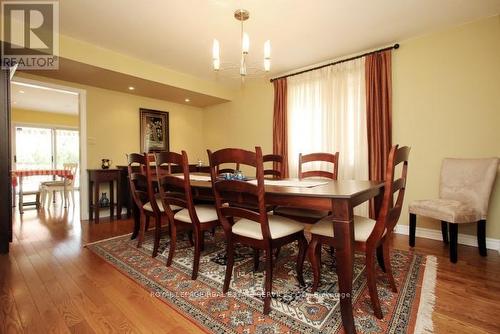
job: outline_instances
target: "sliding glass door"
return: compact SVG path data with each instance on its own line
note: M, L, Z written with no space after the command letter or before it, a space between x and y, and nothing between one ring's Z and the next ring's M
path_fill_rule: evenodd
M59 169L63 169L64 164L69 163L79 163L79 131L75 130L59 129L54 129L55 146L54 154L55 160L55 168ZM79 168L75 177L75 187L79 187Z
M14 169L19 170L58 169L62 169L65 163L79 163L79 131L71 129L52 128L16 125L14 131L15 135L14 162ZM41 180L47 177L33 177L27 178L23 184L25 190L35 190ZM79 187L79 172L75 177L75 187Z

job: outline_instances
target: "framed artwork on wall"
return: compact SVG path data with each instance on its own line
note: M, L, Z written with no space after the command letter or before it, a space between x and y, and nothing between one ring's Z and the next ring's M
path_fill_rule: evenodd
M168 112L140 108L140 130L141 146L142 152L156 152L169 151L169 117Z

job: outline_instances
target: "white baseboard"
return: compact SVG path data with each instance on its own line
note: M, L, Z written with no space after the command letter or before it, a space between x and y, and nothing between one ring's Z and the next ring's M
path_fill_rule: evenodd
M440 230L416 227L416 237L425 238L434 240L438 240L442 241L442 234ZM462 234L458 234L458 244L470 246L477 247L477 237L472 235ZM495 250L500 253L500 239L486 238L486 245L487 249ZM401 225L397 224L393 232L404 235L409 235L409 225Z

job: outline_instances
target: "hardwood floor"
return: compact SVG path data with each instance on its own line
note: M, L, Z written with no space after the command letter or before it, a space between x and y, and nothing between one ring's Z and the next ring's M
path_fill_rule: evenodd
M45 211L27 210L21 219L16 209L14 232L14 239L9 256L0 256L0 333L39 333L58 332L87 333L118 332L137 333L150 332L173 333L201 333L200 329L167 305L153 297L135 283L83 247L85 243L128 233L132 230L132 220L112 221L102 219L100 224L79 223L79 211L71 209L65 210L57 206ZM436 289L437 300L434 315L435 333L500 333L500 257L497 252L489 251L487 258L481 258L476 248L459 245L459 261L455 265L448 262L448 249L440 242L417 238L416 252L436 255L438 259L438 281ZM393 238L394 248L407 249L408 237L399 235Z

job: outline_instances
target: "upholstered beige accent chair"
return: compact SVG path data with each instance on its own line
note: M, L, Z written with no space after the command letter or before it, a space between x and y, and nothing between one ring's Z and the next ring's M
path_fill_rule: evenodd
M448 158L443 160L440 178L439 199L429 200L416 200L409 205L410 223L410 234L409 243L411 247L415 247L416 215L428 217L441 221L443 241L450 246L450 262L457 263L457 250L458 224L477 223L477 233L479 252L481 256L487 256L486 243L486 223L489 201L498 169L499 158L473 159L456 159Z

